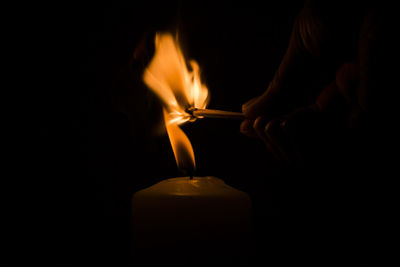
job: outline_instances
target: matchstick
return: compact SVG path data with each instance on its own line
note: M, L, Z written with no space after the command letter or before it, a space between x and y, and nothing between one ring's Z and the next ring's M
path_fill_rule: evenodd
M210 118L231 119L235 119L244 120L245 118L244 114L239 112L235 112L219 110L209 109L204 109L191 108L187 109L187 111L191 115L196 118L204 118L202 117Z

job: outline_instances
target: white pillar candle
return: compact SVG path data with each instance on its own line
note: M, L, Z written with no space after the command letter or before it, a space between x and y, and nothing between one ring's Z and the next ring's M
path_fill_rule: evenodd
M133 240L135 249L140 255L149 258L144 254L158 251L168 251L160 263L166 263L187 257L185 249L189 250L205 246L203 258L209 258L212 253L214 258L219 252L236 253L247 249L250 230L251 216L251 201L247 194L224 183L221 179L214 177L195 177L191 179L187 177L179 177L165 180L135 193L132 200L133 216ZM229 256L220 254L220 260ZM209 250L218 248L218 252ZM230 255L234 258L239 255Z

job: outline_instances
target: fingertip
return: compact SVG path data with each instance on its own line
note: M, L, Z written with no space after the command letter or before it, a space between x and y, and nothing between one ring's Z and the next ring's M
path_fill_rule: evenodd
M240 128L240 132L245 135L249 137L255 137L255 135L254 131L252 127L252 122L249 120L245 120L241 123Z
M240 130L242 133L246 133L248 131L249 127L249 122L248 120L244 120L241 124L240 126Z
M263 139L265 137L264 130L265 126L267 122L266 118L262 116L258 116L254 121L253 126L254 131L256 132L259 137Z
M277 139L281 139L282 124L281 120L277 119L272 119L274 120L270 120L266 125L264 129L264 134L271 140L275 143L279 143L277 141Z

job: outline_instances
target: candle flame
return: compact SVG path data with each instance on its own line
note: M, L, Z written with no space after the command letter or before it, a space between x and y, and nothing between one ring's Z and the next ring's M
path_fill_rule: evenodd
M178 167L182 170L187 171L191 173L195 170L195 157L193 148L190 141L186 135L179 127L176 123L165 123L166 127L169 138L173 151ZM166 122L170 119L170 115L169 115L164 108L164 119Z
M185 134L178 126L193 120L192 116L185 111L189 108L206 108L209 98L207 87L201 82L199 65L193 60L189 60L190 71L179 45L178 40L168 33L164 34L157 33L155 39L155 53L150 63L144 72L143 79L147 86L161 99L163 106L164 121L173 150L178 167L185 170L195 168L195 160L193 148L188 138Z

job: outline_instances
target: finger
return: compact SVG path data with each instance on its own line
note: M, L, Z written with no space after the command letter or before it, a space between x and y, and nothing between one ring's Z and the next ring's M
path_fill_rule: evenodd
M360 91L360 79L358 69L354 63L347 63L343 64L336 74L336 81L338 94L342 95L342 105L337 107L342 107L342 111L345 110L345 118L349 127L353 128L357 126L361 121L362 113L362 109L359 101L360 94L356 93Z
M290 144L281 127L281 120L275 119L270 121L269 121L265 127L264 130L265 135L271 145L280 156L283 159L290 164L293 160L292 151L292 148Z
M256 102L259 97L255 97L251 99L242 105L242 112L246 114L253 104Z
M265 131L264 131L266 123L268 122L265 117L258 117L254 122L253 126L254 130L257 135L264 143L273 156L277 161L281 161L282 159L281 155L280 154L276 149L272 143L270 141L265 134Z
M356 104L357 100L357 93L356 91L358 87L358 81L359 79L356 67L357 66L353 63L344 63L339 69L336 73L336 82L337 88L340 93L346 100L349 104L354 105Z
M263 140L266 139L265 132L264 134L264 129L268 121L265 117L261 116L255 119L253 124L253 128L258 137Z
M246 117L250 118L251 119L255 119L259 116L267 116L271 117L270 111L274 110L274 98L273 94L270 93L270 87L268 87L268 88L262 95L252 99L245 103L242 107L242 111Z
M350 103L347 101L346 96L342 95L336 82L334 81L325 87L322 91L317 98L314 106L322 112L326 114L331 114L331 116L345 120L348 112L351 107Z
M240 128L240 132L245 135L251 138L256 138L257 136L253 128L253 121L249 120L245 120L241 123Z

